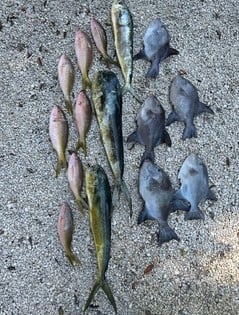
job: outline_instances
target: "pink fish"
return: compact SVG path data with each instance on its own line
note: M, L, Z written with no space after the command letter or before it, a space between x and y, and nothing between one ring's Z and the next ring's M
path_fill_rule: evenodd
M67 168L67 163L65 155L65 152L68 140L68 124L65 116L59 105L55 105L51 111L49 127L49 132L52 145L58 156L58 160L56 168L56 176L57 178L62 168Z

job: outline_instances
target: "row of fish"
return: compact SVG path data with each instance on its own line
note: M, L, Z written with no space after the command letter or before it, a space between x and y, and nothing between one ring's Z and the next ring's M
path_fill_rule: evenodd
M177 55L178 51L170 46L170 36L164 24L158 19L153 20L149 25L143 37L143 49L133 57L133 23L131 14L124 1L114 0L111 9L111 17L117 61L112 60L107 51L107 40L106 33L101 23L92 17L91 24L91 33L96 46L108 66L111 64L120 67L124 81L122 89L116 74L111 71L97 71L91 81L89 77L89 72L93 59L93 49L91 40L87 33L79 29L75 35L75 52L78 65L82 75L82 89L78 95L74 106L72 105L71 94L75 80L74 66L69 57L65 54L61 56L58 66L58 74L60 86L63 93L67 111L73 116L78 132L79 138L74 149L70 155L68 164L65 155L68 139L68 123L65 115L60 106L55 105L51 111L49 131L51 142L58 156L58 162L56 168L56 177L62 168L67 169L67 176L69 184L80 210L89 209L90 223L92 233L95 244L98 266L98 277L86 302L84 312L88 308L99 288L103 289L114 309L117 314L116 303L105 276L110 256L111 232L111 212L117 196L123 192L132 216L132 203L129 191L123 179L124 171L124 157L122 127L122 96L128 91L140 102L132 87L133 60L144 59L150 61L151 65L146 75L149 78L156 78L159 72L160 62L171 55ZM172 81L169 92L169 98L173 108L172 113L165 120L165 111L155 96L151 95L143 103L136 117L137 129L127 137L127 142L133 145L137 143L145 146L145 151L142 157L139 175L139 192L144 202L144 206L138 217L139 224L147 220L157 220L159 227L158 241L160 245L173 239L180 240L177 235L167 222L169 215L176 210L186 211L185 220L204 219L204 214L199 208L200 202L206 199L216 200L215 196L209 187L207 169L202 160L195 154L190 155L184 162L178 176L181 182L181 187L178 191L174 190L167 174L154 163L154 146L164 143L171 147L171 139L165 127L176 121L184 122L183 140L198 136L193 122L194 117L204 112L213 113L209 106L199 101L197 90L191 82L178 74ZM112 195L107 176L103 168L98 165L87 167L84 175L84 168L76 152L81 148L87 156L86 136L90 128L93 111L97 120L101 138L108 162L114 178L115 187ZM58 222L58 230L59 238L69 260L73 264L80 264L79 260L71 250L71 245L73 230L73 219L72 212L68 204L64 202L61 207ZM81 195L84 179L86 188L87 202ZM87 88L91 89L92 103L86 93Z

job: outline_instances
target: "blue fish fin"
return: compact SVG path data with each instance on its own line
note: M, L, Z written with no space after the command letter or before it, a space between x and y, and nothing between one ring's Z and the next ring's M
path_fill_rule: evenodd
M176 112L174 111L172 111L169 115L166 121L165 125L168 126L176 121L180 121L180 120Z
M214 114L213 110L207 105L205 103L199 102L198 103L197 111L196 115L198 115L204 112L211 113L209 114Z
M193 123L193 122L189 124L186 124L184 129L182 139L185 140L185 139L195 137L195 138L197 137L197 133L195 125Z
M205 218L205 216L203 212L199 209L199 207L197 207L197 208L192 210L192 208L186 213L184 219L187 220L204 220Z
M180 241L179 237L178 236L174 230L169 226L167 222L162 223L164 224L160 224L160 228L158 236L158 242L160 247L163 243L168 242L174 239L175 240Z
M139 53L136 54L133 58L134 61L141 59L147 59L145 54L143 50L140 50Z
M217 201L217 198L214 192L210 189L208 190L207 199L214 201Z

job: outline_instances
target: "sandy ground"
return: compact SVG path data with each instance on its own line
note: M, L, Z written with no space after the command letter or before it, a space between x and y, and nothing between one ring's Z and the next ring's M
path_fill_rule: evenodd
M239 314L239 297L238 162L238 141L239 137L238 118L239 55L238 44L239 35L238 4L236 0L181 1L177 0L157 1L127 1L134 19L134 53L139 50L143 34L149 22L158 16L168 26L172 39L172 46L179 50L180 55L172 57L162 63L159 77L154 81L147 81L144 76L149 63L142 61L135 62L133 86L142 99L154 92L169 115L171 110L168 100L168 86L180 68L187 73L186 77L197 86L201 100L207 103L215 112L214 116L205 114L195 119L199 138L181 141L183 126L177 122L168 128L172 141L172 147L168 148L164 145L156 148L156 162L168 172L175 188L179 186L177 175L182 162L190 152L198 153L207 165L210 181L218 198L217 203L207 202L201 205L206 217L205 222L185 222L181 212L171 216L169 222L181 238L181 242L173 241L159 248L156 237L157 225L154 221L137 226L137 216L142 206L137 189L139 163L144 148L137 146L130 151L125 147L125 178L133 199L133 217L130 222L128 209L123 197L112 215L112 249L107 278L114 294L120 315L170 314L174 315ZM1 193L0 212L0 315L58 314L60 305L67 315L82 314L84 305L96 276L97 270L94 246L90 232L88 214L81 216L70 192L64 171L57 180L54 176L56 157L49 140L48 127L50 110L55 103L63 106L63 99L57 79L57 64L61 53L68 52L77 70L74 50L74 33L79 27L89 33L90 18L95 15L107 29L110 55L114 54L109 17L111 1L55 1L2 0L0 11L0 105L0 189ZM67 200L73 209L75 224L73 247L75 252L82 261L82 267L72 267L66 258L58 241L56 226L60 203ZM88 141L88 157L81 160L91 163L99 162L105 167L113 184L100 141L97 124L94 118ZM125 95L123 105L123 132L125 137L135 128L134 119L140 105L129 95ZM87 314L113 314L113 310L101 290ZM76 131L71 117L67 116L70 127L69 150L76 143ZM94 63L90 73L91 78L95 71L105 68L98 55L94 50ZM81 89L81 77L78 69L74 95ZM122 78L118 69L113 69L119 76L121 83Z

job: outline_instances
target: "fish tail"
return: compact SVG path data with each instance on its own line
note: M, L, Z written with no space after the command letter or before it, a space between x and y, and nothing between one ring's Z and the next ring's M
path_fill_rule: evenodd
M139 103L143 103L142 102L137 95L136 95L134 90L130 84L127 83L123 86L122 91L122 95L126 94L128 91Z
M174 239L175 240L180 241L179 237L178 236L174 230L167 224L162 225L164 226L160 226L160 230L158 236L158 241L160 246L164 243Z
M81 265L81 263L77 256L73 253L71 249L69 249L66 253L66 255L70 262L74 267L75 263L77 265Z
M198 206L197 208L192 210L193 209L188 210L190 211L186 213L184 219L187 220L201 220L199 219L203 220L205 219L205 215L204 214L199 208Z
M65 157L65 153L64 155L63 153L61 157L59 157L56 167L55 172L56 170L56 179L59 176L61 169L67 169L67 162Z
M107 297L114 309L116 315L117 313L117 309L115 300L111 290L108 284L105 279L99 278L101 279L96 280L96 281L93 287L87 300L84 308L84 312L85 312L91 303L94 297L100 288L104 291Z
M184 130L183 133L182 139L185 140L187 138L197 137L197 133L195 125L192 123L190 124L188 124L186 125Z
M130 211L130 217L132 217L132 200L130 194L130 193L126 184L124 180L122 178L119 189L123 192L128 203Z
M106 53L103 57L104 60L108 68L110 68L110 66L111 64L116 66L119 67L119 63L115 61L107 54Z
M174 55L178 55L179 53L180 52L176 49L172 47L169 47L168 56Z
M154 162L155 158L154 150L145 150L145 151L141 159L141 163L145 160L149 160L153 162Z
M158 58L155 58L152 63L146 75L146 78L154 79L158 76L159 72L159 60L156 59Z
M64 100L65 102L66 108L69 114L73 115L73 111L72 102L69 97L69 99L64 98L66 99Z
M79 139L77 142L75 149L75 151L77 151L81 148L82 148L85 156L87 155L87 150L86 143L85 139L81 140L83 139Z
M87 88L91 88L92 84L87 74L86 74L82 76L82 90L86 90Z
M88 205L84 199L80 196L78 196L78 198L76 200L78 207L81 213L84 214L84 209L88 209Z

